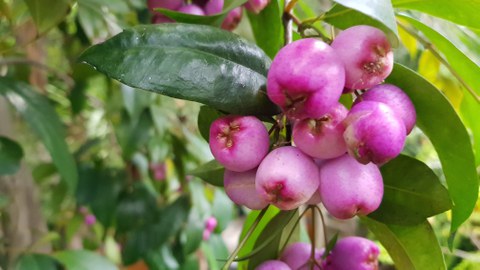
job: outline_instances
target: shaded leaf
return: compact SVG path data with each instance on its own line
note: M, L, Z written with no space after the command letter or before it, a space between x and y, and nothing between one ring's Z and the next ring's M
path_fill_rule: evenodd
M71 270L118 270L117 266L112 262L97 253L85 250L68 250L58 252L53 255L66 269Z
M20 163L22 158L24 154L22 149L20 145L16 142L6 137L0 136L0 175L15 174L20 167Z
M213 160L201 165L197 168L189 172L188 174L191 175L195 176L200 178L206 182L215 186L222 187L223 187L223 183L224 173L225 170L223 166L219 164L216 160Z
M208 143L209 139L210 126L215 120L224 115L220 112L208 106L201 106L200 109L197 122L198 128L202 137L203 137Z
M66 0L25 0L31 15L37 27L39 34L43 33L55 26L59 23L65 18L70 7L70 1Z
M23 254L17 261L14 268L16 270L54 270L58 269L56 261L52 258L46 255L40 254Z

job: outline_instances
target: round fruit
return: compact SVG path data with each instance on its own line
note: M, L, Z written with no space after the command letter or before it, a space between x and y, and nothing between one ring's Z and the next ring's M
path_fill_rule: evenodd
M231 10L227 15L222 23L221 28L226 30L231 31L235 29L237 27L241 20L242 19L243 11L241 7L237 7L237 8Z
M291 269L288 265L281 261L277 260L269 260L264 262L255 268L255 270L291 270Z
M246 3L245 4L245 8L250 11L255 13L258 14L269 4L270 0L250 0Z
M209 0L204 7L205 14L208 15L216 14L221 12L223 8L224 4L224 0Z
M147 3L148 8L152 11L156 8L162 8L172 10L178 10L183 4L183 0L148 0Z
M338 241L327 258L324 270L378 270L378 262L379 248L375 243L367 239L360 237L347 237Z
M256 190L255 183L256 169L255 169L244 172L234 172L229 170L225 170L224 177L224 185L225 191L228 197L235 203L239 205L243 205L250 209L259 210L264 208L269 204L263 197L259 196Z
M198 6L194 4L188 4L190 5L186 5L178 9L178 12L189 14L193 15L204 16L205 14L204 10Z
M311 249L313 245L301 242L296 242L298 243L293 243L288 246L283 252L280 258L280 260L284 262L292 269L301 269L302 267L306 267L310 266L309 262L311 258ZM324 252L315 248L315 252L314 256L317 262L321 265L321 258ZM317 265L312 269L321 270ZM305 269L310 269L309 267Z

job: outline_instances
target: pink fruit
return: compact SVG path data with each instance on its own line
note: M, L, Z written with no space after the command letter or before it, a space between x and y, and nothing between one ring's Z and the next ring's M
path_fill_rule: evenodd
M221 28L226 30L231 31L235 29L237 27L241 20L242 19L243 11L241 7L237 7L237 8L231 10L227 15L222 23Z
M190 5L186 5L178 9L178 12L194 15L203 16L205 15L205 13L202 8L194 4L188 4Z
M346 74L345 87L349 89L366 89L374 86L382 82L391 72L393 68L393 52L385 34L380 29L365 25L359 25L347 29L341 32L334 40L331 45L336 52L338 57L344 62Z
M232 116L234 115L220 118L216 120L211 124L209 142L211 151L216 160L228 169L233 171L240 172L250 170L258 166L269 150L269 137L267 129L260 120L252 116Z
M344 122L345 128L344 137L349 154L356 158L361 163L366 164L370 162L381 165L396 157L403 149L406 137L406 132L404 123L394 112L388 105L380 102L366 101L361 101L352 108Z
M269 203L262 197L260 197L256 190L255 183L256 169L255 169L244 172L234 172L229 170L225 170L224 177L224 185L225 191L229 198L235 203L239 205L243 205L250 209L259 210L265 208Z
M271 101L281 107L288 117L292 119L319 118L330 111L337 103L344 87L344 81L345 71L343 64L334 51L329 45L319 40L312 38L306 38L294 42L282 48L275 57L271 65L267 78L267 94Z
M258 14L269 4L270 0L250 0L246 3L245 4L245 8L250 11L255 13Z
M204 241L208 241L210 239L212 231L208 230L209 229L204 229L202 236L202 238Z
M347 237L338 241L327 258L324 270L378 270L378 262L379 248L375 243L367 239L359 237Z
M212 231L216 228L217 224L217 219L214 217L212 216L208 218L205 223L205 227L207 230Z
M290 146L286 146L275 149L266 156L261 163L257 171L255 182L257 193L268 202L283 210L291 210L296 208L308 201L312 196L319 184L319 172L317 167L313 160L295 147Z
M255 270L291 270L291 269L288 265L281 261L277 260L269 260L264 262L255 268Z
M84 218L84 222L87 226L91 226L95 224L96 222L96 217L92 214L86 214Z
M394 85L388 84L382 84L374 87L370 89L356 99L354 105L362 101L373 101L385 103L387 105L401 118L405 125L407 134L409 134L413 128L415 124L416 120L416 113L415 108L412 102L408 96L399 88Z
M317 119L306 118L300 121L295 124L293 130L293 140L296 146L305 153L315 158L326 159L334 158L342 155L347 152L346 145L343 136L345 129L342 122L347 115L348 111L342 104L337 103L328 113Z
M152 164L150 165L150 169L153 175L154 180L160 181L165 179L166 177L166 165L163 161L162 163L158 163Z
M379 206L382 200L383 194L383 183L381 174L377 166L372 163L365 165L359 163L349 155L345 155L325 162L320 169L320 182L319 189L323 204L330 214L339 219L348 219L358 214L362 215L366 215L376 210Z
M147 3L148 8L152 11L156 8L163 8L171 10L178 10L183 4L183 0L148 0Z
M304 268L307 269L311 269L307 266L310 266L309 261L311 257L311 251L312 245L307 243L298 242L297 243L293 243L288 246L283 252L280 258L280 260L286 263L290 268L295 270ZM323 250L315 249L315 254L314 256L317 262L321 265L321 257L323 254ZM312 269L321 270L317 265Z
M204 9L206 15L210 15L219 13L222 11L224 4L224 0L210 0L205 4Z

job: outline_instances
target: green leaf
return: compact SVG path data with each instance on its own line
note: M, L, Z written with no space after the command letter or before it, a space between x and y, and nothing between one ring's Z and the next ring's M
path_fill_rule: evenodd
M458 0L454 1L444 0L393 0L392 3L395 8L404 9L411 9L416 10L438 17L451 21L455 23L475 28L480 29L480 22L477 18L478 14L478 10L480 10L480 1L476 0Z
M282 48L284 43L283 36L283 26L282 22L283 10L283 1L272 1L258 14L248 11L247 13L252 29L257 45L264 50L269 57L273 59L277 52Z
M241 114L252 114L269 115L277 113L278 108L269 101L265 93L266 75L271 61L258 47L229 32L212 27L207 26L183 24L163 24L157 25L139 26L125 31L103 43L91 47L81 55L80 60L93 66L99 71L110 77L130 86L177 98L200 102L222 111Z
M369 218L363 216L362 220L367 226L369 230L373 232L387 250L395 264L395 268L399 270L411 270L416 269L421 270L425 269L434 270L439 270L446 269L442 251L440 247L437 239L430 224L425 220L422 224L408 226L392 225L386 225Z
M478 182L471 142L468 134L460 119L446 98L431 84L415 72L399 64L395 64L393 71L386 81L398 86L405 91L412 101L416 109L417 115L417 125L426 135L432 143L439 157L446 179L450 196L453 202L451 232L455 231L471 214L476 202L478 193Z
M15 174L20 167L20 163L22 158L24 154L22 149L20 145L16 142L6 137L0 136L0 175Z
M433 171L424 163L408 156L400 155L395 159L382 166L381 169L384 185L384 195L380 207L374 212L369 215L369 217L386 224L407 225L414 225L424 222L426 218L446 211L452 207L447 189L442 185Z
M208 162L189 172L188 174L191 175L195 176L200 178L206 182L215 186L222 187L223 187L223 183L224 173L225 170L223 166L219 164L217 160L212 160Z
M159 8L155 9L155 11L159 12L177 22L186 23L206 25L216 26L220 27L224 19L231 10L242 5L248 1L246 0L229 0L231 1L226 1L222 12L215 14L206 16L204 15L201 16L183 13L167 9Z
M32 130L38 135L43 142L60 174L68 186L69 191L73 193L77 183L78 177L76 165L66 143L64 131L62 124L58 116L46 98L38 93L28 85L18 81L14 81L5 77L0 77L0 94L5 96L7 99L23 117Z
M201 106L200 109L197 122L198 128L202 137L208 142L209 140L210 125L217 119L224 115L220 112L208 106Z
M407 16L398 15L399 17L408 21L412 25L423 33L435 47L437 49L442 53L443 53L450 65L471 88L480 96L480 82L478 79L478 74L480 74L480 67L459 49L447 38L430 27L411 17Z
M17 261L14 268L16 270L54 270L58 269L57 264L55 260L49 256L41 254L23 254Z
M70 7L70 1L66 0L25 0L32 17L36 25L38 30L38 34L43 33L50 29L59 23L65 18Z
M393 47L397 47L399 43L399 37L393 8L389 0L375 0L367 1L345 0L334 0L338 3L322 17L324 20L338 28L345 29L357 25L370 25L379 28L385 32L392 46Z
M84 250L69 250L57 252L53 255L66 269L71 270L117 270L118 268L112 262L98 254L90 251Z

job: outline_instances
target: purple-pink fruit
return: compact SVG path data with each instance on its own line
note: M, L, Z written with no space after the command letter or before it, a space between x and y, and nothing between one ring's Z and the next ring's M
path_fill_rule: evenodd
M217 224L217 219L213 216L212 216L208 218L205 223L205 228L210 231L212 231L216 228Z
M267 94L271 101L281 107L288 117L292 119L319 118L330 111L338 101L344 87L345 71L343 64L334 51L329 45L319 40L312 38L306 38L294 42L282 48L275 57L271 65L267 78Z
M162 14L158 13L153 14L153 15L151 20L153 24L167 23L171 23L175 21L171 19Z
M346 74L345 87L351 90L356 89L366 89L374 86L382 82L391 72L393 68L393 53L385 33L378 29L367 25L359 25L347 29L341 32L334 40L331 45L336 52L338 57L344 62Z
M241 7L237 7L237 8L232 9L227 15L222 23L221 28L226 30L231 31L235 29L241 21L243 13L243 9Z
M148 0L147 3L148 8L152 11L156 8L163 8L171 10L176 10L183 6L183 0Z
M190 5L186 5L178 9L178 12L189 14L193 15L204 16L205 14L204 10L198 6L194 4L188 4Z
M204 9L206 15L210 15L219 13L222 11L224 4L224 0L209 0L205 5L203 9Z
M255 268L255 270L291 270L291 269L288 265L281 261L277 260L269 260L264 262Z
M255 185L256 169L255 169L244 172L234 172L229 170L225 170L224 177L224 185L225 191L228 197L235 203L239 205L243 205L250 209L259 210L264 208L269 204L266 200L257 193Z
M258 14L269 4L270 0L250 0L246 3L245 4L245 8L250 11L255 13Z
M324 270L378 270L378 262L379 248L375 243L367 239L359 237L347 237L338 241L327 258Z
M401 89L394 85L388 84L382 84L374 87L370 89L356 99L354 105L362 101L373 101L385 103L387 105L401 118L405 125L407 134L409 134L415 125L416 121L416 113L414 105L410 99Z
M311 158L295 147L289 146L285 146L276 149L269 153L260 164L255 178L256 189L260 196L270 203L283 210L291 210L296 208L308 201L312 196L319 184L319 173L318 168Z
M345 128L344 137L349 154L356 158L361 163L366 164L370 162L381 165L398 156L403 149L406 137L406 132L405 125L399 116L387 105L381 102L367 101L363 101L353 106L344 122Z
M252 116L238 116L230 115L216 120L211 124L209 138L209 143L211 151L216 160L227 169L238 172L250 170L258 166L269 150L269 137L267 129L260 120Z
M345 129L342 123L349 111L341 104L337 102L328 113L317 119L306 118L300 121L295 124L293 130L293 140L296 146L305 153L315 158L326 159L334 158L342 155L347 152L347 148L343 136Z
M290 268L295 270L310 266L309 262L311 258L311 251L312 245L307 243L297 242L298 243L293 243L288 246L283 252L280 258L280 260L286 263ZM321 258L323 254L323 250L315 249L314 256L315 260L321 265ZM321 270L317 265L312 269ZM310 269L309 267L304 269Z
M323 164L320 169L320 182L319 189L323 204L330 214L339 219L346 219L351 218L356 215L366 215L376 210L379 206L382 200L384 187L380 171L376 165L372 163L365 165L359 163L349 155L345 155L328 161Z

